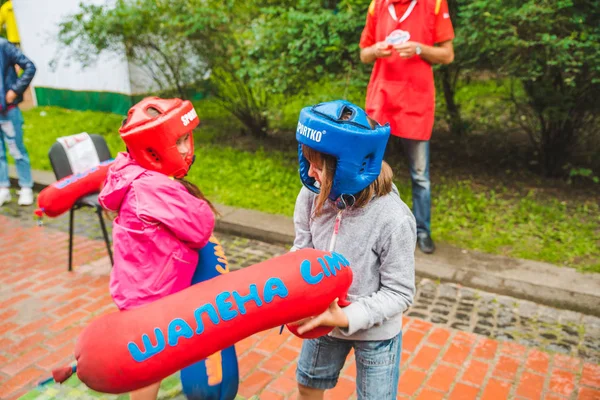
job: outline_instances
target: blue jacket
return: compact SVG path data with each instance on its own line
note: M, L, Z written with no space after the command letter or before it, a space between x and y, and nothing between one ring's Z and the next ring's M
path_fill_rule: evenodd
M36 68L32 61L27 58L18 48L3 38L0 38L0 71L1 75L0 84L0 111L7 109L6 98L6 91L11 90L17 93L17 99L11 104L15 105L19 103L23 100L23 94L31 82L36 72ZM16 76L15 65L19 65L23 72L20 78Z

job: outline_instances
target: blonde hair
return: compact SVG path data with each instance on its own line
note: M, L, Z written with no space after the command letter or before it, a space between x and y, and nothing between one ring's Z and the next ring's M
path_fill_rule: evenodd
M320 192L317 197L314 212L315 217L321 215L323 207L331 191L335 174L337 162L334 156L317 151L305 145L302 145L302 151L305 158L312 164L322 169ZM387 162L382 161L381 171L378 177L367 187L354 195L355 198L354 207L365 207L374 196L378 197L386 195L392 191L393 175L393 171Z

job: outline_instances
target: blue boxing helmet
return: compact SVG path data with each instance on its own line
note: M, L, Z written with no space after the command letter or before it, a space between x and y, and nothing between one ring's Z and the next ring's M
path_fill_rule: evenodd
M302 149L303 144L315 150L335 157L337 161L335 174L333 179L331 192L328 197L333 201L337 201L342 195L354 195L367 187L376 180L380 173L385 149L390 133L389 124L372 127L364 110L348 101L338 100L318 104L311 107L306 107L301 110L297 127L296 138L299 143L299 171L302 182L309 190L319 194L320 189L315 185L316 181L308 175L310 164L303 154ZM342 115L347 112L351 113L348 120L342 120Z

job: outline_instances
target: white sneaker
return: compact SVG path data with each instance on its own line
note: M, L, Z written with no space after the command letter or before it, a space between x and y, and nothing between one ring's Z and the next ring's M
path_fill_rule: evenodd
M19 192L18 205L24 206L28 206L33 204L34 198L33 192L31 188L22 188Z
M3 187L1 188L0 189L0 206L1 206L6 203L11 201L11 196L9 188L5 188Z

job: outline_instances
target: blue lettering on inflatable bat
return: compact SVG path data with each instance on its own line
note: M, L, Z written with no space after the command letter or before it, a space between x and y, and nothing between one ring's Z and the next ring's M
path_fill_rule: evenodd
M193 334L193 330L188 324L187 322L180 318L177 318L170 322L168 329L168 343L171 347L177 345L180 337L184 337L188 339L192 338Z
M327 256L324 256L326 262L329 266L331 270L334 275L337 275L337 271L339 271L341 270L341 266L340 265L335 258L331 257L326 255Z
M323 268L323 269L327 269L333 276L337 276L337 272L339 271L339 268L336 269L332 264L331 266L327 264L327 259L326 257L324 261L322 258L319 258L317 259Z
M155 355L159 353L165 349L165 338L163 332L159 328L155 328L154 331L156 339L157 344L154 346L151 342L149 337L146 333L142 335L142 341L144 350L141 350L136 343L132 342L128 342L128 349L134 360L138 362L142 362Z
M228 321L234 318L238 315L238 312L232 309L233 305L230 301L229 303L228 300L231 296L231 292L223 292L216 296L216 305L222 320Z
M337 276L337 271L340 271L344 267L349 266L349 262L340 254L334 252L329 255L325 255L324 259L319 257L317 260L320 265L323 272L319 272L316 274L311 273L311 262L308 260L303 260L300 265L300 272L302 277L307 284L315 285L321 282L325 276L326 277Z
M317 260L320 264L326 277L330 277L332 275L332 271L335 276L336 272L335 269L331 271L329 269L327 265L322 258L318 258Z
M350 262L341 254L336 252L333 252L332 254L344 267L348 267L350 266Z
M324 277L322 272L317 273L316 275L312 275L311 270L311 262L308 260L304 260L301 264L300 268L300 272L303 279L309 284L314 285L319 283Z
M196 324L195 334L199 335L203 333L205 329L203 314L207 315L209 319L214 325L218 325L222 320L227 321L247 312L245 305L252 300L259 308L265 303L270 303L277 297L284 299L289 295L288 289L282 280L276 277L271 277L264 284L262 301L256 284L249 285L249 295L243 296L236 292L223 292L217 295L215 299L216 308L210 302L194 310L194 317ZM142 349L134 342L128 342L128 350L135 361L142 362L164 350L166 345L164 333L159 328L155 328L154 333L156 340L156 345L152 344L150 337L146 334L142 335ZM173 347L178 345L181 337L189 339L193 337L194 333L189 323L179 317L169 323L167 331L169 346ZM304 269L308 268L308 278L315 279L310 273L310 262L306 259L303 264ZM323 273L319 273L319 280L323 279ZM234 308L237 304L239 311ZM231 296L234 300L232 303Z
M236 291L232 292L234 299L238 306L240 314L245 315L246 311L245 304L253 300L257 306L260 307L262 306L262 302L259 296L257 286L256 284L250 284L250 294L246 296L242 296Z
M288 289L280 278L271 277L266 281L263 293L264 303L271 303L276 295L281 298L288 297Z
M212 323L216 325L220 322L218 315L213 305L209 303L204 305L200 307L194 311L194 315L197 325L196 334L202 334L204 331L204 323L202 319L202 313L205 312L209 317Z
M324 256L325 260L329 266L333 274L336 275L336 270L340 271L343 267L347 267L349 264L347 260L341 255L341 254L333 252L330 256L326 255Z

